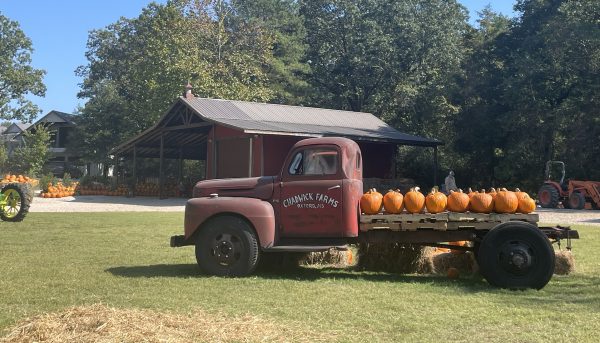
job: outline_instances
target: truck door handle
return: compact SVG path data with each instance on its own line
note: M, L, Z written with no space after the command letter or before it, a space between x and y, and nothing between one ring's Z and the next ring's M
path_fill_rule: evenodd
M328 190L337 189L335 188L339 188L342 186L338 185L334 185L336 186L329 187Z

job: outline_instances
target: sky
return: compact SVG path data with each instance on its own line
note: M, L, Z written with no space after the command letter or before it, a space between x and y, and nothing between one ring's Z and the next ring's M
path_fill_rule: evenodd
M101 29L123 17L130 18L137 17L150 0L30 0L0 0L0 13L10 19L19 23L26 36L32 40L34 52L31 65L37 69L44 69L47 73L43 80L47 88L45 99L32 96L28 97L43 110L43 115L53 110L73 113L78 105L85 105L86 99L77 99L78 85L83 80L75 75L76 68L87 63L85 56L88 32L95 29ZM510 17L514 16L512 8L517 0L497 0L489 1L467 0L457 0L469 10L471 24L475 24L477 17L477 11L481 11L489 3L494 10ZM158 4L166 1L157 0Z

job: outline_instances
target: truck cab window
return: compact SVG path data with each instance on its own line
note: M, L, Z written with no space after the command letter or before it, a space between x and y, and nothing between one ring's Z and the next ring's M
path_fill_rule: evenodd
M297 153L293 158L288 170L289 174L294 175L332 175L337 173L338 165L337 151L331 149L308 149Z
M357 151L356 158L356 169L359 170L360 170L361 160L360 152L359 154Z
M300 152L296 154L296 155L293 159L291 164L290 164L288 172L292 175L302 175L303 173L302 167L303 167L302 161L303 157L303 152Z

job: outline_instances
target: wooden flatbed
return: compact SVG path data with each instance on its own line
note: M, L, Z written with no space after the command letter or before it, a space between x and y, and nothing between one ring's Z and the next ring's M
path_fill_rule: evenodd
M361 215L359 227L360 231L366 231L382 229L388 229L394 231L415 231L418 229L432 229L441 231L452 230L457 230L461 228L473 228L477 230L489 230L501 223L512 221L519 221L531 223L537 226L540 216L536 213L523 214L519 213L512 214L480 213L475 213L467 212L463 213L453 212L442 212L437 214L427 213L411 213L389 214L385 213L373 215Z

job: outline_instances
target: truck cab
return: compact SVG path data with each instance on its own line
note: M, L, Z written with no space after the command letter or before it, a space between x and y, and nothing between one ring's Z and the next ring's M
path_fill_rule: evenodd
M354 141L344 138L316 138L299 141L290 151L278 175L248 178L205 180L195 184L192 198L186 203L185 218L185 235L171 237L171 246L196 245L196 254L199 265L206 272L217 275L234 276L246 275L254 269L261 253L285 251L324 251L332 247L345 248L346 238L358 236L358 219L360 215L360 198L362 194L362 157L359 147ZM238 269L248 259L257 261Z

